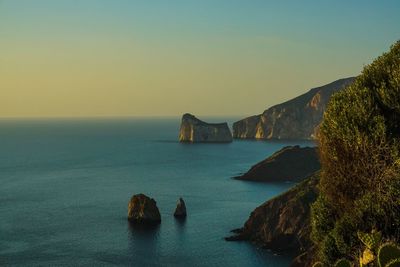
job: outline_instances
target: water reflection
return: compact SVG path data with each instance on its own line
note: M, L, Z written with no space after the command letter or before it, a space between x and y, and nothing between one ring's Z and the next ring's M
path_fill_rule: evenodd
M184 217L175 217L175 226L178 226L176 227L182 229L186 224L186 216Z
M161 226L159 225L144 226L144 225L135 224L128 222L128 227L129 239L128 250L130 255L140 255L140 258L136 257L135 256L134 261L135 265L142 266L150 266L155 263L155 259L158 259L160 256L160 230Z

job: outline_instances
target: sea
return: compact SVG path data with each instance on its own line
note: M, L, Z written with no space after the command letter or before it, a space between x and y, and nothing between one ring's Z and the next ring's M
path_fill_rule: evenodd
M231 235L230 230L243 226L252 210L264 202L292 187L293 183L261 183L240 181L231 178L248 170L251 166L285 146L298 144L302 146L313 146L313 142L299 141L261 141L239 140L226 144L183 144L178 142L180 118L176 117L156 118L4 119L0 119L0 266L288 266L292 257L279 254L259 248L248 242L226 242L223 237ZM127 206L131 195L143 193L155 199L160 210L162 221L159 227L149 230L134 229L127 221ZM185 221L176 220L173 215L177 200L182 197L186 203L188 215ZM210 117L205 120L212 122L226 121L233 122L236 118L222 118Z

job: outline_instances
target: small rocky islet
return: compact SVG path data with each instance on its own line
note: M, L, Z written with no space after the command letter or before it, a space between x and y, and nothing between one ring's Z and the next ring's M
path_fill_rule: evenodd
M133 195L128 204L128 221L134 224L141 225L146 225L150 226L153 225L157 225L161 223L161 216L155 200L143 194L136 194L138 195Z
M155 226L161 224L161 217L160 212L154 199L149 197L144 194L137 194L132 196L128 204L128 221L134 225L143 226ZM186 218L187 214L186 205L182 197L177 200L177 205L174 213L174 217L179 218Z
M177 205L174 213L174 217L179 218L185 218L187 216L186 205L183 199L184 198L179 198L178 202L177 200Z

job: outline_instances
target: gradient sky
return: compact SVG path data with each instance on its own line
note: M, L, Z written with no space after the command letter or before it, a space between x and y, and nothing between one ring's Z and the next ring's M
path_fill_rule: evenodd
M31 116L49 117L102 116L158 116L178 115L189 112L199 115L248 115L261 113L265 108L296 96L313 87L325 84L337 79L359 74L363 66L389 48L391 44L400 38L400 1L336 0L294 1L242 0L66 0L0 0L0 117Z

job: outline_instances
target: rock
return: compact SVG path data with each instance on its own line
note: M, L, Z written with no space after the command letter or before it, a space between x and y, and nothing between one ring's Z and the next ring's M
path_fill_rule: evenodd
M150 198L143 194L133 195L128 205L128 220L133 223L143 225L158 225L161 221L161 216L155 200Z
M187 213L186 210L186 206L184 200L181 198L179 198L174 214L175 217L179 217L182 218L186 217Z
M183 115L180 129L179 138L179 142L190 142L194 143L201 142L232 142L232 135L227 123L207 123L198 119L194 116L188 113Z
M234 123L233 126L233 137L240 139L315 139L315 133L317 128L320 123L327 104L332 94L340 90L353 82L355 78L352 77L338 80L329 84L313 89L306 93L288 101L265 110L262 114L249 117Z
M311 229L310 222L310 206L316 199L318 195L318 189L319 173L316 173L288 191L264 203L253 211L240 232L235 236L225 239L229 241L242 240L251 241L262 247L279 252L287 251L298 255L309 250L312 245L310 238L310 233ZM304 260L304 257L300 259Z
M244 174L234 179L263 182L280 182L287 181L298 182L303 180L321 168L316 147L312 147L287 146L276 152L271 156L253 166Z

